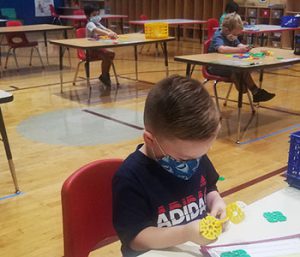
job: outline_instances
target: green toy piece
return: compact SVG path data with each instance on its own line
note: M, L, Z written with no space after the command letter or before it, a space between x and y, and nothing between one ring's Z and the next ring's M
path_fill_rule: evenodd
M224 257L251 257L245 250L241 249L237 250L236 250L229 252L225 252L221 253L221 255L219 256Z
M283 57L277 57L277 60L281 60L285 58Z
M251 56L257 58L263 58L265 55L265 53L261 52L257 53L251 53Z
M286 216L285 216L279 211L275 211L273 212L267 212L263 213L263 215L267 220L268 222L273 223L279 222L283 222L287 220Z
M225 177L221 176L217 179L220 181L224 181L225 179Z

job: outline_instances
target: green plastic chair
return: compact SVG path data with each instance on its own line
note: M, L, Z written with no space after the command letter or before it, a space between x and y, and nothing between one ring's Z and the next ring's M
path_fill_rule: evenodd
M5 19L12 20L17 20L17 17L16 12L14 8L1 8L1 12L2 16L4 16L7 18Z

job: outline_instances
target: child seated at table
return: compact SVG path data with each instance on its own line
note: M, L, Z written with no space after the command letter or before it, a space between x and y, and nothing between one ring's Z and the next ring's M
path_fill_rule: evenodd
M225 54L238 53L245 53L250 51L250 47L241 43L238 39L238 35L242 32L243 28L243 23L239 15L235 13L231 13L226 15L223 22L221 27L215 33L212 39L208 52L211 53L216 52ZM238 90L242 90L245 94L249 88L253 96L253 102L262 102L270 100L276 95L268 92L266 90L258 88L251 76L250 72L244 72L242 80L245 86L239 89L240 74L229 69L226 69L214 67L208 67L208 71L210 74L217 75L223 77L229 77L233 82Z
M84 7L84 12L87 17L88 21L86 27L86 36L89 38L99 38L99 36L106 36L111 39L115 39L119 36L116 33L102 25L100 22L102 17L99 14L99 8L89 5ZM90 55L91 59L98 59L103 61L101 66L102 74L99 76L99 80L105 85L109 87L111 86L111 81L109 72L113 60L115 56L115 54L111 49L99 49L90 51Z
M123 257L136 256L148 250L166 248L189 241L202 245L206 244L210 241L206 239L199 233L199 221L209 213L218 218L222 219L226 217L225 204L218 191L216 185L219 176L207 155L208 152L216 138L220 128L220 116L214 102L200 82L177 75L159 81L150 91L146 100L144 112L144 123L145 129L143 134L144 144L138 145L135 151L129 155L115 175L113 181L113 218L114 226L122 243L122 251Z

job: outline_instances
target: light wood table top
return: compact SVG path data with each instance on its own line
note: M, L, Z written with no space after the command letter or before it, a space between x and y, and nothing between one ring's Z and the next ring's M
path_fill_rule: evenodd
M142 25L146 23L153 23L158 22L167 23L170 25L176 25L193 24L204 24L208 22L205 20L201 20L183 19L158 19L156 20L139 20L129 21L129 24L140 25Z
M84 15L60 15L59 17L62 19L70 20L81 21L86 21L87 19L88 18ZM103 14L105 15L100 15L102 19L115 19L124 18L128 18L128 15L112 14Z
M247 28L247 27L243 29L243 33L248 34L256 34L272 32L276 32L291 31L295 31L300 30L300 27L292 28L294 27L282 27L278 25L259 24L258 24L254 26L253 27L252 29L251 27Z
M251 50L251 53L258 53L264 50L270 51L273 53L272 56L266 56L262 58L256 59L241 59L233 57L232 55L216 53L201 54L180 56L174 56L175 61L183 62L193 64L220 66L228 69L241 70L255 70L263 68L268 68L286 65L287 64L292 64L300 62L300 56L293 53L293 50L290 50L274 48L259 47Z
M101 39L97 40L90 38L81 38L57 40L50 40L50 43L61 46L75 48L87 49L98 48L113 47L126 46L144 44L158 42L163 42L175 40L175 38L174 37L170 37L162 39L145 39L145 34L139 33L130 33L132 34L127 34L119 35L119 37L117 40L105 39Z
M4 27L0 27L0 34L4 34L20 32L30 32L49 31L68 30L70 30L74 28L71 26L66 26L47 24L38 24L36 25L26 25L20 26Z

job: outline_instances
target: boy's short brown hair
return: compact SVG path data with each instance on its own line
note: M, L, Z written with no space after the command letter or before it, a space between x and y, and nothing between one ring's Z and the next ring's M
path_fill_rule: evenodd
M230 32L235 29L243 29L243 23L240 16L236 13L230 13L225 16L225 17L222 24L222 30L228 32Z
M146 130L150 131L150 132L170 139L175 138L183 140L202 140L210 138L216 134L220 120L220 116L215 104L207 91L199 81L192 79L188 79L179 75L175 75L158 82L150 91L146 100L144 114L144 122Z

